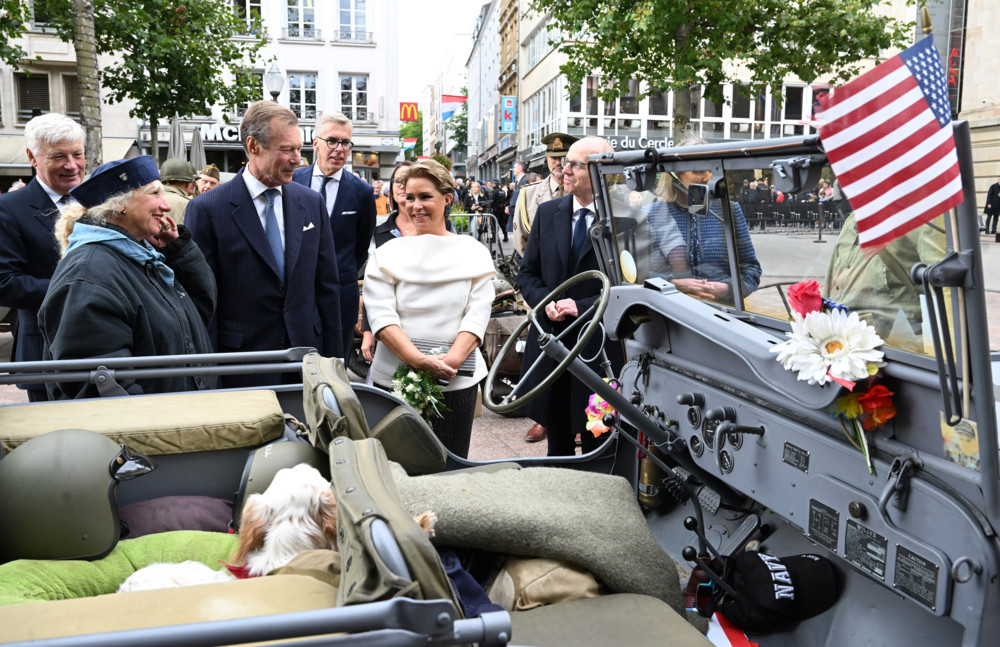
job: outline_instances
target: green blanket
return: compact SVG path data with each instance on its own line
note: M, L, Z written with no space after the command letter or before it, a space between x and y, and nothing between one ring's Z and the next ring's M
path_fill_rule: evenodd
M175 531L122 540L105 558L93 561L73 560L16 560L0 566L0 606L34 601L68 599L114 593L126 578L140 568L156 562L181 562L187 560L199 561L216 570L222 568L218 560L228 560L236 551L238 539L236 535L196 531Z
M678 572L673 560L661 547L649 529L628 482L620 477L566 469L542 467L491 472L465 471L410 478L400 466L392 464L394 477L405 506L412 515L431 509L438 517L434 541L446 545L476 548L510 554L550 558L571 563L590 571L614 592L647 594L664 601L684 617Z

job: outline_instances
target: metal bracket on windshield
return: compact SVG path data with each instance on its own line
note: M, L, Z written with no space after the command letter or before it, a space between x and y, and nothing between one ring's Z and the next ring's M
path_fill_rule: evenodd
M954 427L963 419L961 401L961 395L952 337L947 334L948 310L944 292L944 288L962 288L971 287L972 251L965 251L948 253L943 259L929 266L922 263L912 266L911 279L915 285L922 286L929 313L933 345L938 366L938 373L944 405L945 419L948 425Z
M644 152L644 163L624 168L623 172L627 186L632 191L650 191L654 189L657 181L657 164L658 154L655 148L647 148Z

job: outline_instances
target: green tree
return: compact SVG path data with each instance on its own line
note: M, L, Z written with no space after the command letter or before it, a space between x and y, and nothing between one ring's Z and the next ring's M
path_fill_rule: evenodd
M450 119L445 122L445 126L447 130L451 135L453 140L461 147L467 148L468 144L468 101L465 101ZM464 96L468 95L467 87L463 86L460 93Z
M722 102L722 83L748 82L755 87L768 87L779 98L784 78L793 75L808 83L818 79L830 82L847 80L858 73L860 60L877 56L890 47L905 45L912 33L912 25L876 13L881 0L703 0L697 3L686 0L533 0L532 9L541 14L551 11L551 19L561 32L556 42L568 59L561 67L572 92L588 75L599 74L606 81L598 93L605 101L620 97L633 80L647 83L646 93L674 91L675 136L686 126L691 116L690 87L704 84L706 97Z
M81 123L84 128L85 136L84 148L86 152L86 173L91 173L103 163L102 140L102 129L99 70L98 63L93 0L72 0L73 30L73 42L77 57L77 75L80 98Z
M416 138L417 140L415 147L404 152L405 159L410 160L414 160L419 156L423 154L423 140L422 111L418 111L418 121L408 122L403 122L400 128L400 135L404 138Z
M229 110L260 97L259 77L248 73L249 68L267 63L256 58L266 41L266 35L259 16L252 16L250 20L237 14L229 0L147 0L137 3L130 0L87 0L93 3L97 54L115 54L114 62L100 70L100 85L108 91L107 99L114 104L128 99L136 103L129 116L145 119L150 125L152 151L158 151L158 126L174 116L208 114L214 104ZM36 0L36 4L44 7L60 37L67 41L73 41L73 0Z
M20 67L21 62L27 54L25 50L16 41L24 32L27 25L31 19L31 6L22 0L0 0L0 61L16 69Z

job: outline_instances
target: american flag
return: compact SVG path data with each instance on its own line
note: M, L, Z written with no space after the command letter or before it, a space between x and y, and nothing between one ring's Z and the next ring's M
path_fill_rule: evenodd
M819 134L831 165L854 210L862 249L874 251L962 202L962 186L953 135L945 74L933 40L928 37L833 92L831 96L821 101L822 111L815 116L820 123Z

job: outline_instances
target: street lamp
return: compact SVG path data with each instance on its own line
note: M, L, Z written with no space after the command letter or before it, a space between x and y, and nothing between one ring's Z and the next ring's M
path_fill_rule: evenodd
M278 67L275 61L272 64L264 76L263 80L265 88L272 98L275 103L284 85L284 76Z

